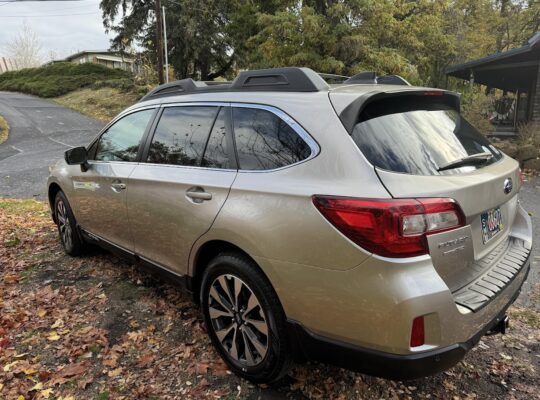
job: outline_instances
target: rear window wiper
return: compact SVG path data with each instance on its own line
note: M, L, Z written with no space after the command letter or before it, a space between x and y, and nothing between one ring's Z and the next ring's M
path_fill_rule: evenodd
M438 172L451 169L458 168L463 166L476 165L480 165L485 163L494 157L492 153L488 152L481 152L483 153L478 153L452 161L439 167L437 170Z

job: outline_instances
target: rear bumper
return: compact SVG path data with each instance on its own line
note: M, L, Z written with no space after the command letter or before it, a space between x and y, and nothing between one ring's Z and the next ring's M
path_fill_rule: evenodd
M509 301L492 320L486 323L484 327L466 341L420 353L401 355L361 347L338 341L318 335L305 328L299 323L295 321L289 321L290 338L296 353L301 359L314 360L330 364L371 375L389 379L402 380L413 379L432 375L450 368L459 362L479 341L483 335L505 319L506 311L519 295L521 288L521 284ZM523 272L524 276L522 283L526 280L530 267L528 260Z

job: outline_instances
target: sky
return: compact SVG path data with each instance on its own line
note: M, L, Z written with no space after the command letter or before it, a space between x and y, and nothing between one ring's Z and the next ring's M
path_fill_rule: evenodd
M52 51L58 59L83 50L109 49L111 35L107 35L103 27L99 6L100 0L58 1L22 1L0 0L0 56L5 55L6 51L5 47L23 26L24 22L37 34L41 41L44 61L50 61Z

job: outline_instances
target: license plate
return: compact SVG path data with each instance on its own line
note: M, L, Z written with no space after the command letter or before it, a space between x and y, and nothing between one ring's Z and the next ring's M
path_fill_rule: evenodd
M499 207L497 207L481 214L481 218L482 232L483 243L485 244L489 241L501 231L504 227L502 219L502 215L501 211Z

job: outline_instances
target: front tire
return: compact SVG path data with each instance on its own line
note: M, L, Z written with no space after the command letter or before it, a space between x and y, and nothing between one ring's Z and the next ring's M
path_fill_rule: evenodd
M221 356L234 373L255 383L269 383L277 381L285 375L290 367L291 359L286 333L285 316L276 294L267 279L258 269L254 262L247 257L237 253L221 253L210 262L203 276L201 290L201 305L210 338Z
M56 194L54 206L55 217L62 246L67 254L73 256L78 256L82 254L85 249L85 244L79 232L75 218L65 194L61 190Z

